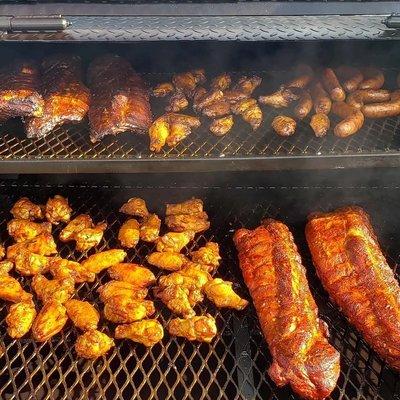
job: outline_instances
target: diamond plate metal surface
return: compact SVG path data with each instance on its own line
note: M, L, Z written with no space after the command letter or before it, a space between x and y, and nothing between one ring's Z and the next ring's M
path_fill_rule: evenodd
M115 348L105 356L93 362L77 359L73 347L78 332L69 323L61 333L45 344L35 343L29 336L22 340L11 340L6 333L5 326L6 304L0 304L0 343L6 350L0 358L0 398L5 399L53 399L128 399L194 399L259 400L269 398L281 400L296 399L289 388L278 389L265 373L272 360L263 340L253 306L244 312L219 311L207 302L197 311L216 315L219 335L210 345L189 342L183 339L166 336L161 343L149 349L125 340L118 340ZM241 226L254 227L265 216L282 219L291 227L308 272L311 288L319 307L322 318L328 322L331 334L331 342L341 353L341 372L337 387L330 399L367 399L388 400L400 395L399 376L385 365L331 303L315 276L304 238L304 227L306 216L311 211L331 209L348 203L358 203L371 213L378 237L391 265L396 267L398 260L397 245L400 235L395 225L399 188L371 187L293 187L289 185L278 187L248 187L240 181L242 188L202 187L169 187L167 183L159 187L148 185L137 187L118 184L92 185L83 183L62 185L42 184L22 181L0 181L0 239L9 243L5 231L10 209L14 201L24 195L40 203L57 193L67 196L76 213L90 213L95 221L106 220L109 225L104 240L97 250L115 247L118 228L125 218L116 212L122 202L133 196L140 196L146 199L150 209L163 215L165 203L184 200L192 196L202 197L212 223L211 229L197 238L190 248L203 244L210 239L220 242L223 261L217 274L234 282L239 293L248 297L239 269L232 239L233 231ZM102 310L95 289L109 278L102 272L94 284L81 284L78 290L79 297L93 302ZM142 262L152 246L141 244L135 249L128 252L129 261ZM62 256L78 260L82 258L71 245L57 243ZM164 324L173 316L161 305L157 303L157 318ZM105 332L112 333L115 327L102 320L101 329ZM380 206L384 196L386 207Z
M0 36L0 40L7 41L58 41L62 42L79 41L111 41L115 42L134 41L177 40L220 40L263 41L314 40L374 40L378 39L387 40L399 39L400 35L398 31L386 28L382 21L386 15L346 16L331 15L327 16L277 16L257 17L251 16L233 17L201 17L191 16L173 17L154 17L150 16L134 17L112 17L108 16L88 17L66 16L73 26L62 32L46 33L4 33Z

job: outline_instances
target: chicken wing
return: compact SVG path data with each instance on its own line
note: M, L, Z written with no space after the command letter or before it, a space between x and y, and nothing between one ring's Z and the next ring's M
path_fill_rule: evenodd
M0 276L4 275L8 275L8 271L9 273L14 266L14 264L12 261L6 260L2 260L4 261L0 261Z
M207 106L202 109L202 114L208 117L213 118L217 118L225 116L229 114L230 114L230 103L225 97Z
M140 240L142 240L148 242L154 242L159 236L160 231L161 227L161 221L159 217L155 214L149 214L143 221L141 225L140 226Z
M52 226L50 223L37 223L29 220L23 219L13 219L7 223L7 229L9 234L16 242L20 242L33 239L41 233L46 232L51 234Z
M171 320L168 326L168 330L171 335L184 337L189 340L194 341L199 341L203 342L210 343L217 333L217 329L215 319L210 315L208 314L204 316L194 316L187 319L183 319L177 318Z
M176 74L173 76L172 81L176 89L182 91L188 98L192 98L197 84L201 83L205 81L205 76L203 70L196 70L198 71L193 71Z
M242 310L248 305L248 301L242 298L234 292L232 286L232 282L223 281L223 280L219 278L215 278L204 285L204 291L208 299L212 301L218 308L230 308L238 310Z
M40 220L44 218L44 214L42 206L34 204L28 198L24 197L16 202L13 206L11 210L11 214L12 214L14 218L19 219L34 220L38 219Z
M53 224L58 225L61 221L66 223L70 221L71 214L72 210L68 203L68 199L65 198L57 194L54 198L49 198L46 204L45 215L47 220Z
M59 237L62 242L66 242L74 240L76 234L84 229L93 227L93 222L91 217L87 214L80 214L69 222L61 231Z
M244 76L240 78L238 82L234 85L233 90L237 90L244 93L249 96L253 93L256 88L261 84L262 80L262 78L257 76L252 76L250 77Z
M116 249L111 249L113 250L108 250L94 254L89 257L80 264L88 271L92 272L97 274L103 270L110 267L122 262L126 258L127 254L124 250Z
M35 238L28 241L22 242L17 243L7 248L7 259L11 260L15 260L16 256L24 251L46 256L50 256L56 254L57 250L53 237L50 233L44 232L35 237Z
M204 211L203 208L203 202L201 199L193 198L191 199L180 203L172 204L167 204L166 207L166 216L186 214L190 215L195 214L201 213Z
M263 120L263 115L262 111L257 102L257 100L250 98L244 99L232 106L232 111L236 114L241 115L244 121L250 124L254 131L259 128Z
M204 270L202 265L190 262L188 262L184 267L184 268L179 271L178 274L182 275L185 277L189 277L193 279L195 283L196 286L201 289L202 288L212 279L211 275L206 271Z
M4 246L2 245L0 245L0 260L3 260L6 254L6 251Z
M32 282L32 288L36 294L39 300L40 300L44 303L51 301L56 301L61 304L64 304L67 300L71 298L74 292L75 288L75 283L72 278L66 278L59 280L55 279L51 280L47 279L44 275L38 274L33 277Z
M65 325L68 319L66 308L60 303L56 301L52 300L44 304L42 308L39 312L34 321L32 327L32 333L34 340L41 342L45 342L55 335L60 332Z
M39 274L46 273L48 269L50 264L50 260L48 257L26 251L23 251L17 255L15 259L15 267L16 271L22 275L26 276L30 276Z
M111 278L117 280L127 282L132 284L138 288L144 288L154 283L155 283L156 279L153 273L148 269L144 267L137 264L131 263L119 263L114 265L107 270Z
M168 112L178 112L183 110L187 108L189 104L189 102L185 95L182 91L178 90L176 90L168 100L168 105L164 109Z
M210 87L214 90L219 90L224 91L230 87L231 83L231 77L228 73L224 73L217 76L213 79L212 79Z
M71 299L65 302L65 309L66 307L68 317L70 318L75 326L83 331L93 330L97 329L100 318L100 314L93 305L88 302L75 299Z
M11 302L15 303L24 302L28 302L32 300L32 295L29 293L24 291L19 281L12 277L4 274L0 276L0 299Z
M146 204L144 200L140 198L130 198L127 202L123 204L119 210L122 213L132 216L143 218L147 217L149 214Z
M170 215L165 218L165 222L167 226L171 231L176 232L182 232L189 231L197 233L205 231L210 228L210 223L208 220L208 215L204 212L193 214Z
M177 271L183 268L184 265L188 260L183 254L170 252L155 252L147 256L147 262L152 265L164 270L173 271Z
M141 320L154 314L155 310L154 303L149 300L139 300L129 297L122 295L117 295L108 299L105 304L104 311L104 315L106 319L112 322L120 324L123 323L130 323Z
M7 332L9 336L15 339L19 339L29 332L36 316L36 310L33 301L28 301L26 302L22 302L16 303L10 306L9 311L5 319L8 326Z
M203 267L207 267L208 272L212 272L219 266L221 258L219 254L219 247L218 243L212 242L207 242L205 246L200 248L196 251L191 251L190 255L193 262L201 264Z
M139 241L139 230L140 226L138 221L135 219L128 219L120 228L118 235L118 239L122 247L129 248L134 248Z
M115 339L121 339L126 338L144 345L147 347L150 347L161 341L164 335L163 326L157 320L153 319L145 319L147 320L137 321L130 324L122 325L117 326L115 332Z
M182 316L186 318L193 316L196 314L192 307L191 302L189 299L190 294L190 290L188 288L176 285L175 285L162 288L158 287L154 289L155 296L161 300L172 312Z
M88 89L82 82L82 63L80 57L70 54L57 54L46 57L41 64L41 69L42 85L41 89L44 99L43 116L27 118L25 126L28 138L40 138L46 136L50 131L56 127L66 123L79 122L84 118L89 108L89 104L90 94Z
M77 283L90 282L94 282L95 278L95 273L91 272L84 266L77 262L71 261L57 257L52 259L49 266L49 270L52 275L55 279L60 280L67 278L71 278Z
M75 235L76 246L76 250L80 252L85 252L98 245L101 241L104 235L104 231L105 231L108 225L104 222L99 224L92 228L87 228L82 230Z
M94 359L102 356L106 354L115 344L112 338L101 332L97 330L89 330L77 338L75 349L78 356L88 359Z
M165 82L159 84L155 87L153 88L152 92L153 96L158 98L167 96L169 94L173 92L175 88L171 82Z
M223 136L227 134L232 128L234 124L234 120L232 115L227 116L216 119L214 119L210 125L210 130L214 135L219 136Z
M122 296L129 297L136 300L144 300L148 294L148 290L145 288L140 288L131 283L122 281L113 280L101 286L97 290L99 294L100 298L103 303L107 303L112 297L117 296Z
M159 252L172 252L179 253L194 237L194 232L170 232L160 237L156 241L156 250Z

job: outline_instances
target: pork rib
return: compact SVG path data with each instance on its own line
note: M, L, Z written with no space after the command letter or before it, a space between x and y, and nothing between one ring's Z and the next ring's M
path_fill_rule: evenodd
M88 75L89 85L91 89L91 105L89 110L90 136L92 142L96 142L108 135L116 135L125 131L142 132L147 131L152 122L152 115L149 100L149 94L141 77L135 73L132 67L128 61L116 55L108 54L97 58L89 65Z
M358 207L346 207L329 213L312 215L306 227L306 235L315 267L323 285L332 299L341 309L351 323L361 332L365 339L378 354L395 369L400 370L400 289L393 272L385 260L367 214L364 210Z
M44 137L57 126L71 122L80 122L85 116L89 108L89 103L90 97L88 88L82 82L82 65L80 57L70 54L58 54L47 57L43 60L41 65L42 75L42 91L44 99L44 111L42 117L27 119L25 127L28 138L37 138Z
M302 397L308 399L323 399L329 395L335 387L340 372L339 353L327 342L328 332L326 324L318 318L316 305L310 292L304 267L289 229L281 222L269 219L263 222L263 225L254 230L240 229L233 236L239 255L240 266L245 282L248 287L254 303L264 336L268 344L273 360L268 372L273 381L279 386L290 384L293 390Z

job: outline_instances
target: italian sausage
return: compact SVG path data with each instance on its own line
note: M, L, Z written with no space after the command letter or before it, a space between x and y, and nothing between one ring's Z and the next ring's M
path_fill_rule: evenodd
M332 68L325 68L322 72L322 82L325 88L329 94L332 100L337 101L344 101L346 96L345 92L340 84L336 75Z
M360 110L365 103L373 103L384 102L390 100L390 91L383 89L374 90L376 89L364 89L362 90L357 90L352 93L347 97L346 102L351 105Z
M384 75L382 71L376 68L370 67L362 69L362 72L364 76L364 80L359 85L358 89L381 89L384 84L385 80L385 79Z
M264 336L268 344L273 360L268 372L272 380L279 386L289 384L296 393L305 399L323 399L329 395L335 387L340 372L339 353L327 342L328 332L326 324L318 318L318 310L309 288L304 267L289 229L281 222L269 219L263 222L263 225L254 230L240 229L235 232L234 239L238 253L241 271L252 298Z
M324 287L333 301L337 304L348 319L360 332L375 351L395 369L400 370L400 288L392 270L387 263L381 250L367 213L359 207L346 207L329 213L317 214L311 217L306 227L306 237L317 273Z
M370 118L379 118L392 117L400 115L400 99L398 95L392 95L391 100L379 103L369 104L365 104L361 109L361 110L365 117Z
M353 67L347 66L341 66L336 69L336 73L342 84L342 85L346 92L350 93L355 91L363 80L364 79L363 75L359 69Z
M297 104L294 109L294 113L297 118L302 119L304 118L311 112L313 105L312 99L310 93L306 90L305 89Z
M310 125L313 130L316 137L321 137L326 135L330 127L330 122L329 118L326 114L318 113L314 114L311 118Z
M287 116L281 115L279 115L272 120L271 126L274 130L279 136L290 136L294 134L295 133L296 125L296 121L292 118Z
M334 134L339 137L346 137L354 134L363 126L364 120L364 115L361 111L350 105L344 102L334 102L332 106L332 112L343 119L335 126L334 130Z
M316 82L312 85L311 90L311 94L314 106L314 109L317 114L321 113L325 114L329 114L329 113L331 109L332 102L328 94L323 87L321 83L322 82Z

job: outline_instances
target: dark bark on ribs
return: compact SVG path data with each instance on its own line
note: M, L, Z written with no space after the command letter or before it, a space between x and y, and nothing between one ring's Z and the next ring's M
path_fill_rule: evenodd
M40 83L39 70L36 64L31 61L17 60L10 64L4 67L0 71L0 121L4 121L8 119L16 117L37 116L42 115L43 109L43 99L40 93Z
M245 282L248 287L254 303L263 333L273 358L273 362L268 371L269 375L278 386L290 384L293 390L303 398L312 399L323 399L331 393L335 386L340 372L339 354L327 341L328 332L326 324L318 318L316 305L309 289L304 267L289 229L282 223L272 220L266 220L263 225L254 230L241 229L235 232L234 240L239 254L240 266Z
M392 270L387 263L382 253L370 222L368 214L358 207L346 207L327 214L317 214L311 217L306 228L306 236L312 255L315 267L323 285L334 302L338 305L349 320L362 334L365 339L378 354L395 369L400 370L400 288Z
M31 118L27 119L25 128L28 137L33 138L43 137L57 126L67 123L78 122L84 118L89 108L89 104L90 96L88 88L82 83L83 73L80 57L69 54L59 54L48 57L44 59L41 66L42 76L42 91L44 99L44 109L43 116L38 118Z
M107 135L116 135L124 131L142 132L147 131L152 122L152 115L149 100L149 93L143 81L139 75L135 73L132 67L128 61L116 55L106 55L97 58L90 64L88 74L89 85L91 89L91 105L89 110L90 136L92 142L97 142Z

